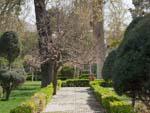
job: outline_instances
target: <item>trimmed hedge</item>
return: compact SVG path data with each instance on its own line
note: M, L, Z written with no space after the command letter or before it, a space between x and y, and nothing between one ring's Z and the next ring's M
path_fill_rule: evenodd
M62 81L60 80L57 81L57 85L58 91L60 89L62 85Z
M89 79L89 74L83 74L79 76L79 79Z
M48 86L44 88L43 88L38 92L33 95L30 99L31 100L28 100L17 107L11 110L10 113L39 113L43 111L46 106L46 105L51 99L53 95L53 86L52 84ZM59 80L58 81L58 89L60 89L61 85L62 82Z
M131 107L131 103L128 103L130 102L124 100L123 97L117 95L112 88L102 87L101 84L105 81L101 80L98 80L90 82L90 85L94 92L98 101L100 101L102 105L107 111L109 113L134 113L133 110L132 105Z
M67 80L62 82L62 87L88 87L89 85L89 80L87 79L69 79Z

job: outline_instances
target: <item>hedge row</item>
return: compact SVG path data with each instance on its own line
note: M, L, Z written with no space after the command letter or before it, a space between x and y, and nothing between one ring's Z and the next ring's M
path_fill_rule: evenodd
M88 87L89 85L89 80L87 79L69 79L67 80L62 82L62 87Z
M96 98L99 99L97 100L101 102L102 106L106 109L108 113L134 113L133 110L132 105L131 107L131 103L129 103L129 101L123 99L123 97L118 96L113 90L112 88L104 87L101 86L101 84L105 81L101 80L98 80L90 82L90 86L93 90L95 95L96 95Z
M53 95L53 86L52 84L50 85L45 88L43 88L38 92L33 95L30 100L28 100L17 107L11 110L10 113L39 113L43 111L47 104L51 99ZM60 89L61 85L62 82L60 81L58 81L58 89Z

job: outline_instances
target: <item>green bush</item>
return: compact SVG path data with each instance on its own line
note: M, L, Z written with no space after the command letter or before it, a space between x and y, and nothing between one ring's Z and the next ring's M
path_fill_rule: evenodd
M144 103L148 105L150 102L149 97L150 99L150 50L149 52L150 44L150 14L146 15L148 16L138 18L136 19L130 24L125 33L124 38L117 50L117 57L113 66L113 73L112 71L113 76L112 78L113 82L113 86L116 92L120 95L126 94L132 98L132 104L134 107L135 101L136 100L140 100L144 101Z
M88 87L89 85L89 80L87 79L69 79L67 80L62 82L62 87Z
M79 76L79 79L89 79L89 74L83 74Z
M62 81L60 80L58 80L57 83L58 87L57 85L57 88L60 89L62 85Z
M5 58L1 57L0 58L0 68L3 69L1 68L6 68L8 66L8 62Z
M102 68L102 73L103 79L107 81L112 79L113 71L113 67L116 57L116 50L114 50L110 53L109 54L104 63L103 70Z
M69 76L73 77L74 73L74 68L73 67L65 66L63 67L62 68L60 72L61 76L66 76L71 77Z
M23 104L10 111L10 113L35 113L32 111L35 111L34 105L28 104Z
M14 62L15 59L19 56L20 52L20 48L19 39L16 32L8 31L10 32L6 32L1 36L0 41L0 56L3 57L4 57L8 60L9 64L9 65L13 62Z
M134 113L133 110L133 109L129 102L124 100L125 97L118 96L114 91L112 88L102 87L101 84L106 81L103 80L98 80L90 82L90 85L93 90L96 97L101 103L103 107L107 110L108 113Z
M113 86L112 81L108 81L106 82L102 82L100 85L100 86L105 87L112 87Z
M6 70L0 70L0 84L3 89L4 92L3 92L5 95L5 100L8 100L12 90L14 89L21 84L25 82L25 77L22 75L24 74L15 70L10 71Z

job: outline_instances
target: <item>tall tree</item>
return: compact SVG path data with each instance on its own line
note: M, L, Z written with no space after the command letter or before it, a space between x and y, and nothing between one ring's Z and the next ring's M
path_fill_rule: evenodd
M97 77L98 79L102 77L101 74L104 61L105 55L105 49L104 34L104 22L103 5L104 1L102 0L94 0L92 1L93 7L93 34L96 40L96 43L97 47L96 45L97 57Z
M53 78L53 68L54 64L53 60L51 56L53 55L52 50L53 52L52 43L52 36L51 36L52 34L50 26L50 22L48 18L48 13L47 13L45 0L34 0L35 9L36 19L36 23L39 36L39 50L41 57L42 55L42 60L44 61L41 65L42 78L42 82L41 86L44 87L45 87L50 83L52 82Z

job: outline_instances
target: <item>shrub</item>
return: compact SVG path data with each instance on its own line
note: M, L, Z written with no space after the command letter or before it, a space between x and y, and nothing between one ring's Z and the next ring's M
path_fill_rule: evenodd
M1 85L3 89L3 93L6 93L5 99L8 100L12 90L14 89L21 84L24 83L25 79L25 77L16 71L1 70L0 71L0 85Z
M6 32L1 36L0 41L0 56L3 57L4 57L8 60L9 64L9 65L19 56L20 50L19 40L17 34L15 32L9 31L11 32Z
M133 109L129 102L128 101L124 101L123 97L118 96L113 90L112 88L102 87L101 84L105 82L102 80L96 80L98 81L94 81L90 82L90 85L93 90L96 97L101 103L103 107L107 110L108 113L133 113Z
M63 67L62 68L60 72L60 77L62 77L71 78L69 79L73 78L74 74L74 68L73 67L65 66Z
M117 57L114 64L113 69L113 85L115 90L119 95L126 94L131 97L132 97L132 105L134 106L136 98L141 100L145 102L144 103L150 106L150 99L149 101L150 95L150 70L150 54L149 50L150 46L150 13L149 15L137 19L132 22L127 29L125 33L124 38L122 42L117 50Z
M62 82L62 87L88 87L89 85L89 80L87 79L69 79L67 80Z
M83 74L79 76L79 79L89 79L89 74Z
M100 85L100 86L105 87L112 87L113 86L112 81L107 81L109 82L104 81L106 82L102 82Z
M59 79L57 83L58 87L56 88L60 89L62 85L62 81L60 80Z
M17 107L10 111L10 113L36 113L34 112L35 110L35 105L31 102L32 103L26 102L28 103L25 103Z
M113 70L113 66L115 61L116 55L116 50L114 50L110 53L109 54L106 59L104 63L103 70L102 68L102 73L103 79L107 81L112 79Z
M1 68L6 68L8 66L8 62L5 58L1 57L0 58L0 68L3 69Z

